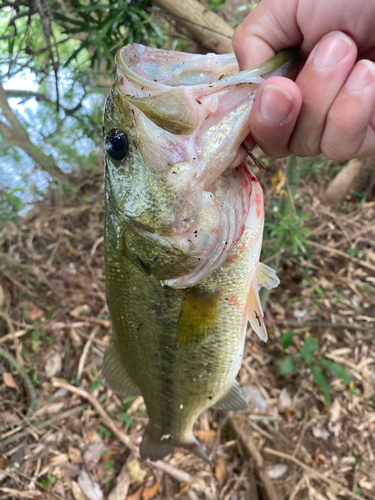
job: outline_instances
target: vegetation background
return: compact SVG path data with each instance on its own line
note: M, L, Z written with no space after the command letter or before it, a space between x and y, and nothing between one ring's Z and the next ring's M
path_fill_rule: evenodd
M282 283L276 291L263 295L270 340L264 345L249 332L239 379L252 407L248 414L235 416L212 410L203 413L194 430L212 459L212 468L180 450L158 464L140 462L137 449L147 419L142 399L120 399L105 386L100 377L103 355L110 338L110 324L105 297L103 246L103 164L101 124L104 101L115 75L114 54L119 47L134 42L162 48L200 53L230 51L233 30L255 5L238 0L93 0L1 0L0 11L0 491L3 498L35 498L88 500L152 499L297 499L375 498L375 350L375 180L374 159L337 163L323 158L273 160L256 151L268 169L260 179L266 194L266 219L263 261L277 268Z

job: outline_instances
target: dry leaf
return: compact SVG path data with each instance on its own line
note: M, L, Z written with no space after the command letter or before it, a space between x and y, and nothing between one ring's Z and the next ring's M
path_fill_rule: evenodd
M83 458L88 470L89 470L93 469L100 460L101 458L102 452L104 451L105 447L104 443L100 442L92 445L84 452L83 457Z
M76 481L72 481L71 486L73 496L75 500L88 500L86 496L83 492L81 488Z
M142 494L142 499L145 500L149 500L153 498L158 492L161 482L160 480L157 480L153 485L145 488Z
M27 320L31 322L34 322L40 319L45 314L43 310L31 302L26 300L20 303L22 310L23 317Z
M61 357L60 353L56 352L53 352L46 361L45 370L46 375L49 379L55 376L61 371L62 363Z
M215 476L218 482L221 486L223 485L226 479L227 475L227 469L225 461L222 457L219 457L215 468Z
M329 431L328 431L317 426L314 426L312 429L312 433L316 439L323 439L324 441L328 440L328 439L330 435Z
M96 483L86 471L82 471L78 478L78 483L81 489L89 500L103 500L103 493L98 483Z
M281 391L278 399L279 407L280 410L285 410L291 407L293 403L293 402L286 389L287 388L283 388L282 391Z
M17 384L14 379L12 374L8 372L4 372L3 375L4 382L6 386L16 389L19 393L21 392Z
M127 497L127 500L141 500L141 496L144 488L144 486L142 485L132 494Z
M128 462L127 466L128 470L131 480L131 484L137 482L142 482L146 476L147 472L141 468L139 461L135 458L134 458Z
M70 459L72 463L83 463L83 460L82 455L79 449L71 446L68 449L68 454Z
M270 479L277 479L281 477L285 474L289 467L285 464L274 464L266 467L267 472Z
M86 304L84 305L78 306L71 311L70 314L72 316L77 319L81 319L90 314L91 310L90 306Z
M0 455L0 470L5 470L7 466L7 459L2 455Z
M22 424L22 420L14 413L13 413L6 411L0 413L0 427L6 427L8 428L14 426L18 426Z
M207 430L198 430L194 431L194 435L199 441L208 442L212 441L216 436L216 431L211 429Z

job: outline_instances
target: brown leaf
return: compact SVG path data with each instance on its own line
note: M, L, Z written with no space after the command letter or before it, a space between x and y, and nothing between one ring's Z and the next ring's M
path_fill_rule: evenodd
M21 392L11 373L7 372L4 372L3 375L4 382L6 386L16 389L19 393Z
M78 483L81 489L89 500L103 500L103 493L98 483L94 481L90 475L86 471L81 471L81 472L78 478Z
M227 469L225 461L222 457L219 457L215 468L215 476L220 485L223 485L226 479L227 475Z
M43 310L34 304L30 301L24 300L26 301L22 301L20 305L23 310L22 314L25 319L31 322L33 322L38 320L45 315Z
M144 487L142 484L135 492L127 497L127 500L140 500Z
M46 362L45 369L46 376L50 379L51 378L57 375L60 371L62 366L62 362L60 353L56 352L53 352L48 358Z
M7 466L7 459L2 455L0 455L0 470L5 470Z
M152 486L148 487L145 488L142 494L142 499L145 500L149 500L153 498L158 492L160 485L160 480L157 480Z
M74 463L83 463L83 459L82 456L81 451L77 448L70 446L68 449L68 454L71 462Z
M72 316L77 319L81 319L90 314L91 310L91 309L89 305L85 304L85 305L78 306L75 308L70 312L71 316Z

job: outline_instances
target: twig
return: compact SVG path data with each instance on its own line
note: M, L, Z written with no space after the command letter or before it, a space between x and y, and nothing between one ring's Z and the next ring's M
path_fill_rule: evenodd
M34 424L34 427L39 430L47 427L57 420L61 420L67 418L76 413L83 411L90 406L87 404L83 404L56 415L47 420L40 422ZM13 442L17 441L23 437L29 434L29 430L23 430L16 434L11 436L8 438L1 441L2 446L5 446ZM106 394L103 394L98 398L100 402L106 398Z
M0 357L3 357L17 372L23 381L29 398L29 407L27 413L27 417L31 416L34 411L36 407L38 402L36 393L30 379L25 370L21 367L17 361L9 352L4 349L0 347Z
M90 347L94 339L95 335L99 332L100 328L101 327L97 326L95 327L94 327L90 335L88 340L85 345L83 349L82 354L80 358L77 373L77 378L80 378L82 374L87 356Z
M265 452L293 462L317 478L327 483L331 486L337 491L342 491L348 496L357 500L363 500L363 498L355 494L345 487L341 485L335 481L327 477L323 474L313 469L293 456L272 449L265 446L264 450ZM367 494L364 491L363 494Z
M107 347L109 346L109 342L104 341L100 339L93 338L92 341L94 343L99 345L100 346ZM75 331L78 335L84 337L82 338L90 339L90 335L88 335L77 328L75 328ZM74 324L71 326L74 327Z
M309 245L313 246L321 250L340 256L353 262L374 272L375 272L375 266L374 266L363 260L355 257L353 257L348 254L344 252L328 246L322 245L318 243L309 240Z
M365 332L369 332L374 331L374 327L359 326L359 325L348 323L334 323L326 321L311 321L302 322L290 320L282 320L281 323L287 326L298 328L302 328L306 327L311 328L318 328L320 327L336 329L343 329L356 330ZM277 319L274 321L278 322Z
M16 337L15 332L12 321L8 315L4 312L0 310L0 317L2 317L6 322L8 326L14 345L14 347L18 364L22 367L24 366L24 362L21 355L20 348L20 343L17 336Z
M29 329L19 330L14 332L14 334L17 339L27 334L30 330ZM12 333L4 335L0 339L0 344L3 343L7 342L9 340L13 340L13 336Z
M230 419L232 426L239 437L245 446L248 452L254 459L259 477L263 483L265 489L269 500L278 500L278 496L276 491L273 486L265 468L263 458L260 452L251 437L248 433L244 433L242 430L234 420L235 419Z
M94 408L101 417L105 424L117 437L128 449L130 449L135 456L139 455L138 449L132 442L129 438L117 425L109 416L97 399L92 395L85 390L78 388L66 383L56 380L51 384L55 387L59 387L67 390L87 400Z
M150 466L151 467L155 467L155 466L160 470L168 474L179 482L187 483L191 483L193 481L193 477L191 475L184 471L178 469L163 461L159 460L160 461L154 462L147 461Z

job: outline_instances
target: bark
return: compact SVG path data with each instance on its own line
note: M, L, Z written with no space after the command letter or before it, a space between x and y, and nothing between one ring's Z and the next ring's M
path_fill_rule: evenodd
M3 137L5 142L11 147L17 146L24 151L41 169L45 170L55 179L68 179L65 173L56 166L54 158L45 154L44 152L31 141L27 132L10 106L7 99L7 94L0 82L0 108L7 121L9 122L9 126L0 120L0 132Z
M153 0L153 4L161 9L164 13L169 13L173 16L177 23L184 27L192 36L195 40L199 42L206 48L217 53L227 53L232 52L231 40L233 33L233 29L222 18L212 11L207 11L204 5L195 0L184 0L182 3L177 0Z
M363 161L356 159L351 160L336 176L329 184L325 192L323 199L327 204L334 205L343 202L350 191L357 191L361 189L371 171L374 171L375 167L375 158L370 158L370 159Z

